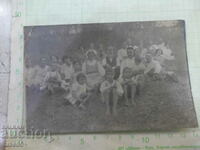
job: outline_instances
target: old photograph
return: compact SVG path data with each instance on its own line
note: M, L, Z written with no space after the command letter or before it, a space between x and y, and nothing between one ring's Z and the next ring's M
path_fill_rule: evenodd
M182 20L174 20L170 21L121 22L115 23L102 23L82 24L60 25L36 26L24 26L24 88L26 108L26 127L38 130L46 129L52 133L56 134L73 133L95 133L100 132L105 133L109 132L170 130L186 128L193 128L198 126L191 90L187 57L186 45L185 22Z

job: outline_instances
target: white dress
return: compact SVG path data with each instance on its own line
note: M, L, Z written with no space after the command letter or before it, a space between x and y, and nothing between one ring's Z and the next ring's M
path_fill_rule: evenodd
M83 73L85 73L87 77L87 81L88 85L92 87L92 88L102 81L104 74L105 76L105 71L103 67L99 62L95 60L91 61L87 60L83 65L82 67Z
M72 88L70 92L66 97L66 98L73 106L77 101L81 100L81 96L82 94L86 94L87 93L87 89L88 89L87 85L85 84L82 85L77 82L75 82L72 86Z

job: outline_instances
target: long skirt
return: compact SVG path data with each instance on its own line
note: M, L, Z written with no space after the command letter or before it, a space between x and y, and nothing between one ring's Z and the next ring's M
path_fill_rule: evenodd
M90 73L92 74L87 74L87 82L89 86L93 89L93 88L98 87L98 86L101 82L103 79L103 77L99 74L101 73Z

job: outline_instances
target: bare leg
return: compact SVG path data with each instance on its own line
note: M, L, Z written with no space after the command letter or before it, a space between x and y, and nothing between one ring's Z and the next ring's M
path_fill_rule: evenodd
M116 88L112 90L113 94L113 107L112 111L113 109L113 114L116 115L117 115L117 108L118 100L118 96L117 89Z
M135 101L136 87L136 85L132 85L131 88L131 101L132 105L135 105L136 102Z
M110 115L110 111L109 100L109 92L107 91L103 93L104 101L105 99L106 109L106 114L109 115Z
M52 84L50 84L46 87L49 87L47 89L49 90L52 95L54 93L54 89Z
M105 99L104 94L101 94L101 99L102 103L105 103Z
M125 104L127 107L129 105L128 96L127 86L125 84L123 87L124 92Z
M138 80L138 88L139 92L138 90L138 94L139 96L142 90L143 90L145 81L145 77L144 76L140 76L140 78Z

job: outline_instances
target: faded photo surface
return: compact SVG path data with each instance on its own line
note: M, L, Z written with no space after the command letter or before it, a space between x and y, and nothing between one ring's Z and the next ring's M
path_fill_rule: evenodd
M26 111L26 122L27 128L38 130L46 129L52 133L58 134L67 133L107 132L126 131L170 130L184 128L192 128L198 126L195 110L193 103L187 62L186 45L185 25L184 21L177 21L129 22L113 23L78 24L70 25L38 26L28 26L24 28L24 71Z

